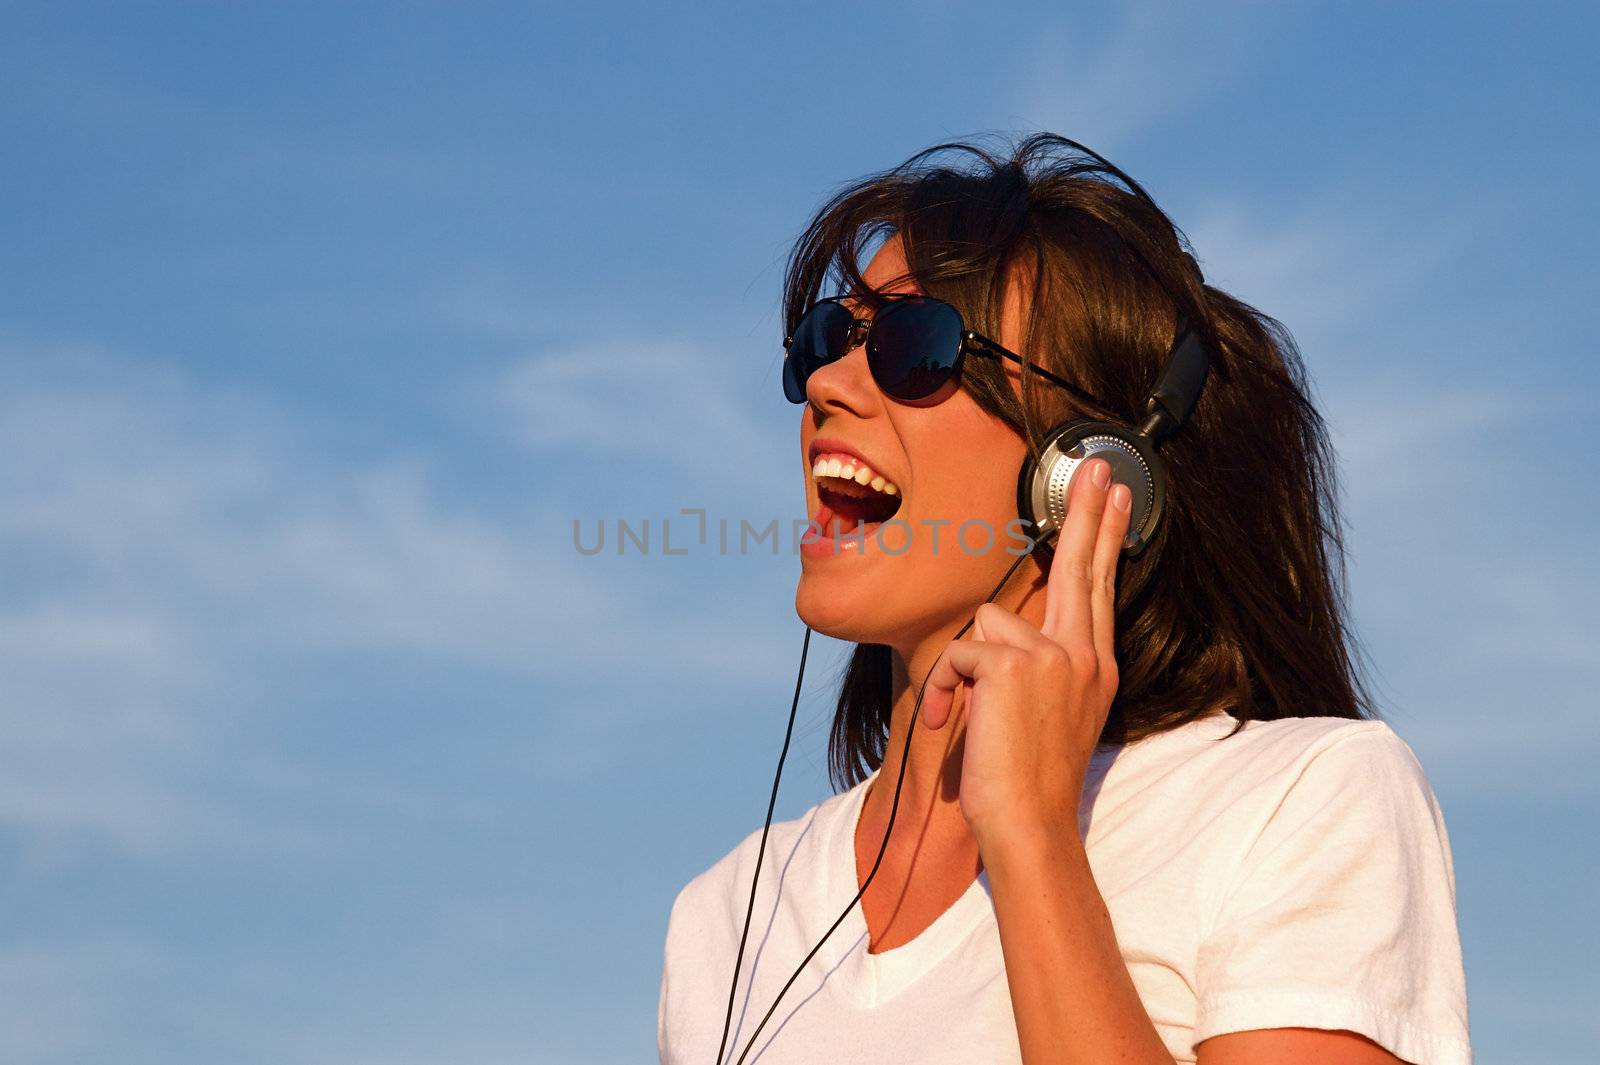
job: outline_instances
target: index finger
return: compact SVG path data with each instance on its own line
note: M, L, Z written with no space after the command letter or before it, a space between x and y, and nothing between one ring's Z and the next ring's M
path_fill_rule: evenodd
M1045 620L1041 631L1060 646L1082 650L1092 646L1092 593L1095 544L1099 536L1106 504L1106 489L1095 483L1096 475L1101 473L1109 486L1111 467L1104 459L1095 458L1081 465L1069 486L1067 515L1058 536L1047 582Z

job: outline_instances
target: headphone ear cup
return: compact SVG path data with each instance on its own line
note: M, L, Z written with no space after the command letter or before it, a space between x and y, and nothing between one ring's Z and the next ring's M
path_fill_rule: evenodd
M1047 433L1037 461L1030 453L1020 472L1018 486L1018 510L1034 540L1051 544L1066 520L1071 487L1078 469L1091 458L1102 458L1110 464L1113 483L1127 484L1132 494L1129 527L1122 548L1124 555L1138 556L1155 536L1165 511L1165 470L1150 441L1118 424L1080 419L1056 427Z

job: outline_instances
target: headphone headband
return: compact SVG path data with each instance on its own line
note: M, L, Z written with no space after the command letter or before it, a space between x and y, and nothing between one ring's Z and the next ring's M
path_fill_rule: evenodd
M1146 402L1146 416L1138 431L1155 444L1176 432L1189 417L1204 385L1210 360L1204 337L1189 324L1187 317L1180 309L1177 338L1153 390ZM1128 190L1160 215L1160 208L1141 185L1099 153L1079 142L1063 137L1056 137L1058 141L1095 159L1104 169L1117 177ZM1127 241L1129 248L1160 285L1161 280L1137 246ZM1192 253L1183 249L1183 255L1204 287L1204 274Z

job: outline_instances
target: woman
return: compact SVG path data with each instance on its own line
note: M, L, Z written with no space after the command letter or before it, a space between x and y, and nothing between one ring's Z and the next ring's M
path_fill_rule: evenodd
M799 435L809 513L822 534L804 545L795 607L808 627L857 644L839 696L828 752L838 793L798 818L752 835L680 892L670 916L660 1002L659 1046L663 1062L942 1062L1458 1065L1471 1061L1451 855L1439 804L1410 748L1372 712L1343 615L1343 566L1331 450L1292 340L1275 321L1205 282L1169 220L1129 178L1077 143L1040 133L1001 157L972 145L940 145L844 191L823 207L797 244L786 280L789 397L804 404ZM1206 338L1211 370L1192 412L1159 450L1167 478L1164 516L1143 549L1126 550L1147 507L1096 458L1078 463L1058 536L1028 553L1038 528L1018 525L1018 472L1056 424L1083 417L1137 427L1174 343L1190 327ZM909 364L903 313L959 315L963 358Z

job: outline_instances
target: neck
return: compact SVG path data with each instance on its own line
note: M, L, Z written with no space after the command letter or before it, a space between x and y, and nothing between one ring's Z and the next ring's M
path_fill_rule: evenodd
M920 687L944 650L968 621L979 603L975 602L960 616L949 621L907 648L895 648L892 655L892 700L891 721L882 765L865 801L864 819L886 824L894 798L895 786L904 762L905 776L895 820L893 850L903 841L923 837L943 824L953 834L964 837L967 831L959 807L962 750L965 730L965 688L957 690L949 719L937 732L912 719ZM1043 622L1046 577L1032 558L1014 574L993 601L1038 626ZM902 834L899 825L907 822L919 826L918 832ZM906 746L907 734L912 733L909 751ZM971 630L962 639L973 639Z

